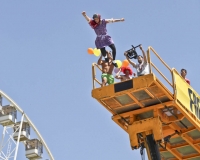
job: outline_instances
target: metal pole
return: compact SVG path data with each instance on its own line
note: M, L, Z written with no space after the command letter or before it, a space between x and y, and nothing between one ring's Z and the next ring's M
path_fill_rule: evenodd
M14 160L18 159L17 158L17 156L19 144L21 134L22 126L24 118L24 112L22 115L20 124L18 137L15 151Z
M5 135L6 127L7 126L4 126L3 131L1 143L0 148L0 155L1 157L1 153L3 148L3 143Z
M150 48L148 48L147 53L147 59L149 66L149 73L152 73L152 69L151 60L150 52Z
M95 67L93 63L92 66L92 77L93 85L93 89L95 89Z
M2 96L0 94L0 110L2 110Z
M149 148L150 154L152 160L161 160L159 149L159 148L153 136L153 134L148 135L146 136L147 146Z

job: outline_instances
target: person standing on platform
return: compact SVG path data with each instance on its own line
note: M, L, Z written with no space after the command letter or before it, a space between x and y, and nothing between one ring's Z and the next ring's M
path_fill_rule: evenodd
M138 58L137 56L138 63L132 62L127 55L129 53L125 52L124 54L126 57L126 58L133 67L136 68L137 72L137 76L141 76L149 74L149 67L148 65L146 56L144 51L142 47L142 45L140 45L140 48L142 52L143 56L142 55L138 55Z
M132 75L135 75L135 73L133 73L131 68L129 67L124 67L120 68L120 69L118 73L117 73L115 77L116 79L120 79L121 81L121 82L132 79ZM123 75L119 75L121 71L125 74Z
M112 65L113 61L111 54L107 51L105 52L107 52L108 62L104 60L102 60L102 54L100 57L97 63L97 64L102 66L102 76L101 74L102 82L102 87L105 86L107 85L105 84L113 84L114 82L114 76L112 74L114 67L114 65Z
M181 69L181 75L188 84L190 85L190 80L186 78L187 72L187 70L185 69Z

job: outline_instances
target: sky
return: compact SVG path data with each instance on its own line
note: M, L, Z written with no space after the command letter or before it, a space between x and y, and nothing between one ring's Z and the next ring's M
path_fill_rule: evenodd
M199 83L200 77L198 71L200 67L199 59L200 33L200 0L195 0L191 1L187 0L159 1L160 0L144 1L123 1L105 0L99 1L87 0L83 1L77 0L38 0L30 1L20 0L14 1L0 0L0 51L1 55L0 62L1 73L0 84L0 89L10 96L25 112L30 118L44 138L56 160L80 160L84 159L91 160L125 160L140 159L139 150L132 151L130 145L128 134L123 131L120 127L111 120L112 115L91 96L92 86L92 79L91 64L99 59L87 53L87 48L96 48L94 43L96 36L81 14L84 10L91 18L94 13L100 13L103 18L125 18L124 22L115 23L107 25L108 33L114 40L117 51L117 59L123 61L125 58L123 53L133 45L142 44L145 51L150 45L154 48L169 66L177 69L186 68L188 72L187 78L191 80L191 86L200 94L200 87ZM20 152L18 159L25 160L23 148ZM163 69L162 64L156 64L157 67ZM168 74L166 70L163 74Z

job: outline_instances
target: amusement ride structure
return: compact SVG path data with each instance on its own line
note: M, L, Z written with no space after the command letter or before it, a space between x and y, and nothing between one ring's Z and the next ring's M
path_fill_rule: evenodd
M0 143L0 160L19 160L19 156L18 155L19 151L19 147L20 143L22 145L21 147L24 148L24 159L35 160L39 159L43 159L42 156L45 155L44 158L46 160L54 160L54 158L51 152L43 138L35 126L31 121L30 119L24 112L11 98L7 96L4 92L0 91L0 124L3 127L2 132ZM22 153L21 155L21 148L20 149L20 156L23 155ZM33 135L33 138L30 137ZM21 157L20 160L22 160Z

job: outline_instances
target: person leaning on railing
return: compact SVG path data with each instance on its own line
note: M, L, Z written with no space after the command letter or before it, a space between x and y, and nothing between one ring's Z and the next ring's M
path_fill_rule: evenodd
M181 75L190 86L190 80L186 78L187 72L187 70L185 69L181 69Z
M142 52L143 56L142 55L138 55L137 59L138 61L138 63L136 63L130 60L128 56L126 55L129 53L125 52L124 54L126 57L126 58L133 67L136 68L137 72L137 76L141 76L149 74L149 67L147 62L147 58L144 51L142 47L142 45L140 45L140 48Z

